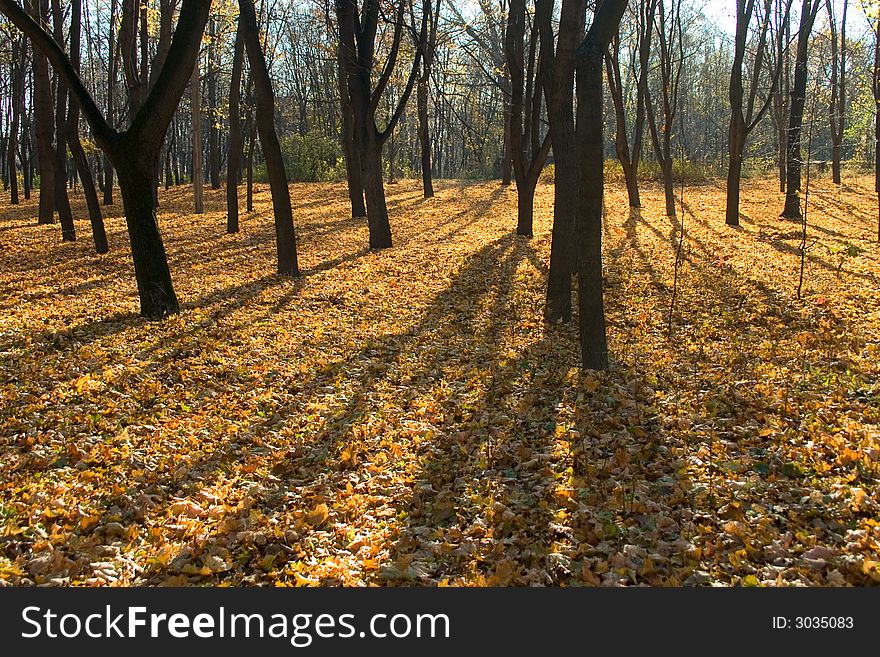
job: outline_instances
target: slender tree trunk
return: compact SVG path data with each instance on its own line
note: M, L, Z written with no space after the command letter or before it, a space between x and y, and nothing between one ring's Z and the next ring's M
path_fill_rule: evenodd
M19 205L19 190L16 166L18 147L18 140L24 93L24 70L25 36L13 39L12 44L11 85L12 83L11 118L7 154L7 165L10 181L10 204Z
M55 174L54 167L55 161L52 147L54 124L52 109L52 96L49 75L48 62L44 54L39 49L33 48L33 91L35 135L37 144L39 173L40 174L38 224L54 224L55 194ZM31 15L44 25L48 23L48 0L31 0Z
M819 0L804 0L802 10L794 77L791 97L787 149L787 175L785 204L782 217L792 219L800 219L802 215L800 199L802 163L801 137L808 78L808 49L810 38L819 4Z
M239 213L238 186L240 175L242 148L242 131L240 111L241 88L244 52L244 44L241 24L239 23L235 41L229 97L229 125L228 150L226 183L227 209L227 233L237 233L239 229Z
M217 44L216 25L213 18L210 24L211 38L209 52L209 66L207 83L208 87L209 121L209 176L211 189L215 190L220 189L220 137L218 103L219 51Z
M118 0L111 0L110 7L110 15L108 57L107 102L107 121L113 126L115 119L115 100L118 59L116 43L116 28L117 6ZM104 205L113 205L113 190L114 172L111 159L104 155L104 177L103 200Z
M239 0L240 19L256 97L256 121L268 174L274 212L278 264L277 270L280 275L299 276L296 247L296 242L289 188L280 144L274 124L274 91L260 40L253 0Z
M192 182L194 197L194 214L204 214L203 181L203 161L201 119L201 100L199 66L197 59L193 72L191 87L192 150Z
M343 151L346 167L348 195L350 202L352 218L360 218L368 216L364 198L364 189L362 167L360 160L360 154L355 146L355 124L354 111L349 94L347 77L340 53L337 55L338 65L337 63L338 83L341 102L342 126L342 141Z
M417 89L418 138L420 143L421 159L421 167L424 198L432 198L434 194L432 172L432 160L430 131L428 111L429 99L428 79L424 76L419 82Z
M90 166L80 140L78 131L79 123L79 105L74 96L70 94L66 125L66 138L81 181L86 200L96 253L101 254L107 253L109 249L105 228L95 185ZM70 30L71 56L71 63L78 74L81 66L80 40L82 5L82 0L71 0L71 26Z
M31 198L32 178L32 162L29 156L31 146L30 141L30 134L29 123L25 114L20 151L21 155L21 165L23 176L23 185L24 199L28 200Z
M249 144L247 158L247 165L246 180L247 184L246 193L246 211L251 214L254 210L254 160L256 136L256 127L251 118L251 124L249 130Z

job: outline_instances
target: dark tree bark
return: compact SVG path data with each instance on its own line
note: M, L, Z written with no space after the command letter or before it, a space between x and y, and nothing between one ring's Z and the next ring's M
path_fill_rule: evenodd
M7 153L7 165L10 181L10 203L17 206L20 202L18 180L16 166L19 142L18 142L23 104L24 88L24 66L25 40L23 36L17 39L13 38L12 45L11 82L12 86L11 115Z
M208 71L207 78L209 130L208 139L208 172L211 189L215 190L220 189L220 137L218 103L219 53L219 49L217 45L217 30L215 21L212 17L210 24L211 39L208 54Z
M335 0L335 8L340 38L340 54L346 77L348 93L354 116L354 148L360 155L371 249L391 248L392 237L385 197L382 167L382 152L384 144L395 130L414 86L421 59L421 48L417 48L410 74L403 92L384 129L380 131L376 122L376 114L397 63L404 27L405 10L408 3L401 1L394 18L390 49L383 69L374 84L372 79L380 14L380 3L376 0L366 0L360 12L357 0ZM427 12L423 8L421 30L417 42L424 43L427 37ZM431 0L423 0L423 4L428 5Z
M603 58L611 39L618 28L628 0L604 0L598 8L589 31L577 53L577 144L579 189L576 222L576 264L578 276L578 307L581 359L583 369L605 370L609 366L604 308L602 262L602 225L604 180L603 99L602 81L603 73Z
M612 41L606 60L607 76L616 118L615 147L618 160L621 164L627 189L630 208L641 208L641 203L638 176L642 153L646 115L646 103L650 57L654 27L654 15L657 5L657 0L646 0L639 3L637 22L637 59L639 68L636 85L636 100L632 145L629 138L624 93L624 85L621 72L620 57L620 39L618 34Z
M203 177L203 156L201 110L201 97L199 67L198 57L192 73L191 88L192 160L192 183L194 198L194 214L204 214Z
M802 163L801 137L808 79L808 51L810 38L821 0L803 0L792 90L791 97L787 147L787 175L785 204L782 217L792 219L800 219L802 215L800 199Z
M418 128L417 132L420 145L420 161L422 177L424 198L432 198L434 194L432 171L432 146L429 117L429 85L435 59L439 18L441 4L441 0L437 0L436 7L431 7L430 3L425 3L425 8L431 11L428 20L430 26L427 39L422 48L422 58L417 88L417 106Z
M119 178L141 306L141 315L151 318L160 318L179 309L157 223L153 193L162 143L179 101L185 89L195 62L210 9L210 3L199 0L184 0L166 63L159 75L153 89L148 95L126 131L118 132L111 127L58 43L13 0L0 0L0 11L17 27L27 34L33 43L51 62L61 80L75 96L98 144L109 156L115 165Z
M364 192L360 156L355 146L354 121L354 113L348 89L347 75L340 48L337 54L338 66L338 84L341 102L342 126L341 134L343 151L346 167L348 195L350 201L352 218L367 217L367 212L364 197Z
M91 169L79 137L79 106L75 97L70 94L65 132L67 142L74 160L82 186L87 205L95 250L99 254L107 253L109 249L103 218ZM80 47L82 0L71 0L71 7L70 48L71 56L71 63L75 72L79 73L81 56Z
M574 271L572 250L577 202L578 177L574 109L574 79L576 52L584 33L585 16L583 0L563 0L561 10L556 48L554 53L553 22L553 0L536 0L536 19L541 35L541 57L545 72L543 78L549 128L553 148L555 171L555 187L554 215L545 317L550 322L570 322L572 317L571 284Z
M734 40L734 57L730 80L729 95L731 114L729 126L727 195L726 200L726 225L739 227L741 182L745 149L748 138L761 121L771 106L773 95L769 93L763 101L758 94L765 71L769 70L769 75L773 82L773 88L777 85L783 62L781 58L775 64L769 60L769 39L774 0L760 0L763 8L757 33L750 42L749 37L751 24L755 15L756 0L736 0L736 28ZM751 52L749 65L750 77L748 94L744 84L744 68L749 48ZM784 20L788 20L792 0L785 0L785 4L777 4L776 10L784 13Z
M52 109L52 97L48 63L45 55L35 47L33 54L33 78L34 130L37 146L39 174L40 176L38 224L54 224L55 194L55 159L52 146L54 129L54 121ZM48 25L49 13L49 0L30 0L30 15L44 25Z
M118 61L116 41L116 32L117 0L111 0L110 7L110 15L108 57L107 104L107 120L112 126L115 121L115 95ZM105 155L104 162L104 176L103 199L104 205L113 205L113 188L114 172L111 159Z
M241 162L243 144L240 105L241 107L241 89L244 53L244 43L241 23L239 19L234 48L229 99L229 127L226 184L227 210L227 233L239 233L239 211L238 186L240 178Z
M549 133L541 142L538 135L541 104L541 67L537 61L538 29L533 25L529 35L529 53L527 65L525 55L526 17L526 0L511 0L508 13L505 42L507 69L511 80L510 119L512 162L517 184L518 204L517 235L529 237L533 235L534 196L536 187L550 148L550 138Z
M67 92L60 80L56 86L55 125L54 174L55 205L59 216L63 241L76 241L76 234L74 221L67 191L68 178L67 173ZM60 0L52 0L52 18L54 38L60 44L64 44L63 17Z
M829 125L832 144L832 179L834 184L840 185L842 181L841 168L842 146L846 126L847 92L847 52L846 27L848 8L848 0L843 0L839 29L834 14L834 5L832 0L826 0L826 7L828 14L831 40L831 74L829 83L831 94L829 101Z
M240 14L240 23L253 81L256 100L256 121L270 184L274 212L279 275L299 276L296 247L296 242L288 182L281 149L274 123L274 93L260 38L253 0L239 0Z

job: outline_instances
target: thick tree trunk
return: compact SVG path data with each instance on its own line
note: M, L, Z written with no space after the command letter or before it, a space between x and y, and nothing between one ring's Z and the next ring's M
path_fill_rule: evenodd
M10 204L19 205L19 190L16 166L18 149L18 141L24 93L24 68L25 38L22 36L13 40L11 72L12 95L11 104L11 118L7 151L7 165L10 181Z
M583 369L606 370L609 366L604 307L604 286L602 266L602 223L604 204L604 162L602 65L604 54L612 37L617 31L628 0L604 0L597 10L586 38L579 48L577 59L577 149L579 189L576 219L576 254L575 261L578 274L578 307L581 356Z
M541 56L544 63L554 62L543 79L555 166L555 198L545 318L550 322L570 322L572 317L571 287L574 270L572 246L575 238L574 234L578 195L578 167L573 95L576 51L583 31L584 17L582 4L575 2L562 2L556 50L553 52L552 0L536 2L536 21L541 32Z
M596 46L581 49L577 69L578 113L577 124L577 140L579 171L579 206L576 219L577 247L576 263L578 275L578 311L581 355L583 369L604 370L609 366L604 306L602 260L602 222L604 195L603 113L602 72L603 49Z
M729 162L727 184L726 215L726 224L734 227L739 226L740 210L741 180L743 161L742 155L738 152L734 153L732 148Z
M534 207L534 197L537 184L537 178L526 180L522 185L517 180L517 213L518 217L517 226L517 235L527 237L533 237Z
M382 169L382 147L377 134L369 135L364 139L366 143L361 155L362 173L365 191L367 215L369 231L369 248L374 249L390 248L393 244L384 190L384 183Z
M236 233L240 230L239 223L238 185L240 177L241 159L243 142L240 109L241 89L244 49L242 27L239 25L235 41L229 97L229 128L226 184L227 216L227 233Z
M173 287L166 254L159 232L153 194L156 167L153 158L144 157L139 144L135 142L122 143L117 146L113 158L120 185L135 271L140 302L140 314L154 320L179 311L179 305Z

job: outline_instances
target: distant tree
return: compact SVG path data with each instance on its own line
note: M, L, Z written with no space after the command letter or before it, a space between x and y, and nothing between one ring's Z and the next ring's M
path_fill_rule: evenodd
M634 13L635 50L632 65L635 70L636 84L636 99L632 118L633 128L633 136L630 144L626 106L626 96L620 60L621 37L619 31L612 40L606 60L607 78L616 116L615 150L624 174L630 207L639 209L641 205L638 177L643 148L651 48L654 29L654 17L658 0L640 0Z
M830 135L832 146L832 177L833 183L838 185L842 183L841 170L841 154L844 135L846 130L847 90L847 32L846 28L848 9L848 0L843 0L839 24L835 16L833 0L826 0L826 9L828 14L830 35L831 55L830 94L828 107Z
M229 124L227 170L226 180L227 190L227 233L235 233L239 231L239 211L238 186L240 181L241 161L243 142L241 116L241 93L244 53L244 41L241 20L239 16L234 48L228 105L229 109Z
M362 9L358 0L335 0L335 9L341 49L340 55L346 78L345 86L353 113L354 147L359 156L365 194L370 248L375 249L392 247L392 237L385 197L382 163L382 149L400 120L417 78L422 49L416 48L411 69L405 86L383 129L377 125L377 112L398 62L402 43L405 13L408 2L400 1L392 21L392 32L389 49L383 68L374 81L374 72L381 5L378 0L364 0ZM427 37L427 19L429 12L423 10L419 43L424 43ZM431 0L423 0L424 4L429 5Z
M538 57L539 37L537 26L533 22L526 40L526 27L527 9L525 0L510 0L506 33L506 57L511 86L510 113L510 143L512 160L517 186L518 212L517 235L529 237L533 236L534 195L540 175L549 153L551 143L549 133L542 139L540 135L540 124L542 103L541 64ZM529 56L526 62L526 48Z
M774 64L771 48L770 31L774 7L773 0L736 0L736 25L734 39L734 58L730 79L729 96L731 115L729 127L726 223L731 226L739 226L741 181L746 145L749 136L759 124L771 107L774 95L768 94L762 99L759 92L767 72L772 81L771 88L775 87L784 60L778 59ZM792 0L786 0L787 4L780 8L786 13L782 20L787 22ZM748 67L748 94L745 88L746 66ZM757 20L757 30L752 30L752 24ZM754 31L754 38L750 41L749 37Z

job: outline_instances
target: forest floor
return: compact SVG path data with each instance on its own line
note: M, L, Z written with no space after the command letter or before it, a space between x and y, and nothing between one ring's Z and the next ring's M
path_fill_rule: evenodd
M679 223L664 216L660 189L647 188L642 213L628 213L623 189L614 184L608 192L605 244L611 373L580 373L573 326L546 326L542 320L553 188L539 186L534 240L515 237L515 191L490 184L439 183L437 198L425 202L413 180L387 186L396 248L369 253L365 221L347 219L344 189L337 185L293 185L302 279L277 278L269 190L258 189L256 214L244 215L240 235L224 235L223 191L207 193L207 214L191 216L188 188L162 194L161 225L183 312L160 323L140 319L121 208L109 211L110 256L93 255L86 221L75 244L61 244L58 227L36 227L34 201L0 214L0 584L155 585L680 585L860 585L880 582L880 250L876 242L876 201L869 178L851 178L840 190L821 179L813 190L803 300L797 300L800 226L777 218L782 202L773 180L745 184L742 229L725 227L723 185L687 188L684 244L671 335L668 328Z

